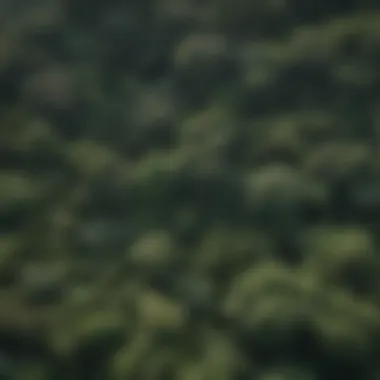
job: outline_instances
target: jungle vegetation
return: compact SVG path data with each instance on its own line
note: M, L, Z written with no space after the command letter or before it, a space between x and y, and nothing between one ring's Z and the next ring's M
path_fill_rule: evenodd
M0 8L0 380L252 380L378 380L380 376L380 5L377 0L97 0L2 0Z

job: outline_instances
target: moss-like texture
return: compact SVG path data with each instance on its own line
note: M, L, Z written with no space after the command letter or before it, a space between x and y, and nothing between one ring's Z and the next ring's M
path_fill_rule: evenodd
M0 20L0 380L291 380L374 380L379 377L380 337L380 102L380 8L376 0L274 0L199 0L52 0L48 1L2 0Z

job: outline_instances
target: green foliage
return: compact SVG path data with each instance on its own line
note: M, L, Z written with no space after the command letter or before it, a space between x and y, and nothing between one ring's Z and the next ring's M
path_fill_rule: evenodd
M378 286L377 274L379 263L374 241L370 234L365 230L357 228L331 228L323 228L316 231L311 231L307 238L306 259L304 265L311 273L316 273L326 281L334 285L342 287L360 294L377 294L378 290Z
M202 1L173 0L119 1L55 0L48 3L3 0L0 47L0 379L176 380L259 380L376 379L379 373L380 333L379 229L380 201L379 109L380 13L375 0L245 1L218 0Z

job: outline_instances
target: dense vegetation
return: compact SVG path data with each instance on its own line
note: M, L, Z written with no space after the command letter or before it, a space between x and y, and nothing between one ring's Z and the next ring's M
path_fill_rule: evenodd
M352 380L377 380L380 375L380 148L380 8L377 0L234 0L43 0L10 0L1 2L0 29L0 380L252 380Z

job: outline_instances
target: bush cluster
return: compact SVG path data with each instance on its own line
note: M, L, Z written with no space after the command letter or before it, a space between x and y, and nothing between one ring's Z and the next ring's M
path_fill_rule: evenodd
M316 379L376 380L380 373L380 255L380 105L377 98L380 86L380 10L376 0L288 0L208 0L98 0L2 0L0 28L0 378L6 380L123 380L231 380Z

